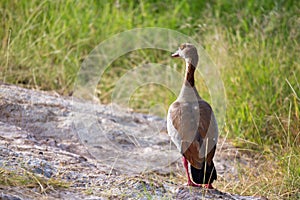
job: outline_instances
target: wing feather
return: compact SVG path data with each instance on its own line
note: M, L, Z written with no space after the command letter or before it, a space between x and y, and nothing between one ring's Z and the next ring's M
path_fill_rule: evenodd
M210 163L211 162L215 152L218 134L218 130L216 121L211 107L208 103L201 99L195 102L185 102L175 101L170 107L168 113L167 121L168 125L168 132L172 140L178 149L195 168L201 168L202 164L205 159Z

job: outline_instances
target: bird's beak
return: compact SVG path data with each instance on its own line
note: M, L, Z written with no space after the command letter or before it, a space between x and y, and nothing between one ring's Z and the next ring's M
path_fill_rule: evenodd
M176 53L171 54L171 57L175 58L173 57L179 57L179 51L174 52Z

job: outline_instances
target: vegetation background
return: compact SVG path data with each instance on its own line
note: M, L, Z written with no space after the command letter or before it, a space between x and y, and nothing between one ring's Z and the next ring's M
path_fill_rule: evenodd
M262 195L272 198L283 198L300 199L300 119L300 0L266 0L262 1L248 0L222 0L194 1L190 0L174 1L170 0L160 1L155 0L113 1L31 0L33 1L1 0L0 5L1 26L0 33L1 44L0 55L0 81L42 90L54 90L61 94L69 94L72 90L81 62L100 42L122 31L140 27L160 27L173 29L191 36L203 46L220 70L225 85L227 98L227 113L226 124L222 130L222 135L227 137L242 151L251 156L256 168L240 169L240 180L235 182L219 181L217 187L226 191L252 195ZM170 65L182 72L181 61L169 59L169 53L157 50L138 50L118 59L107 69L98 88L98 94L102 103L109 103L114 83L128 70L142 63L152 62ZM131 105L136 111L145 112L153 103L162 102L166 109L175 97L167 89L156 85L149 85L139 89L132 97ZM208 93L199 76L197 83L202 95Z

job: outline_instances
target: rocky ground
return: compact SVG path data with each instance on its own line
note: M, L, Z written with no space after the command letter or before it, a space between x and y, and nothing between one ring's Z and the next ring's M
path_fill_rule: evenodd
M180 155L170 141L165 129L165 121L157 117L137 113L111 105L101 105L76 99L71 97L63 97L56 94L26 89L11 85L0 84L0 179L0 199L130 199L264 199L260 197L243 196L222 192L216 189L210 190L183 186L183 181L184 174L181 163ZM215 164L219 175L219 179L238 180L237 166L248 165L247 159L242 157L238 151L224 139L220 139L215 160Z

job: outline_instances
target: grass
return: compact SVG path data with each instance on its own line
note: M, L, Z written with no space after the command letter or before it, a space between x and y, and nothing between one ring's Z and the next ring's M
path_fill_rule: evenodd
M5 0L0 3L1 26L0 79L5 82L43 90L55 90L62 94L70 93L82 61L96 45L115 34L125 30L140 27L161 27L174 29L192 37L202 45L219 68L224 82L228 101L226 123L222 131L223 136L226 132L236 146L248 152L258 164L259 168L246 171L241 170L240 187L235 183L226 183L225 190L246 194L258 194L273 198L299 198L300 178L300 118L300 57L300 30L300 1L287 0L263 1L214 0L197 2L185 0L179 2L167 1L103 1L99 3L95 1L27 1ZM106 71L98 88L99 99L104 103L110 103L113 89L117 80L130 69L146 61L174 66L182 73L182 62L169 59L169 53L158 50L138 50L117 59ZM135 110L146 112L152 109L154 113L163 115L165 110L175 97L165 88L152 84L140 88L132 95L130 104ZM197 77L197 85L204 97L208 100L207 89L199 77ZM158 102L163 106L157 109L152 107ZM260 170L260 177L256 175L255 170Z
M20 168L17 170L11 171L13 170L8 170L4 168L0 168L0 185L7 186L21 187L32 188L36 188L39 192L43 194L47 193L47 191L56 189L61 188L68 188L69 184L58 179L52 179L54 178L46 179L43 177L28 171L22 168Z

